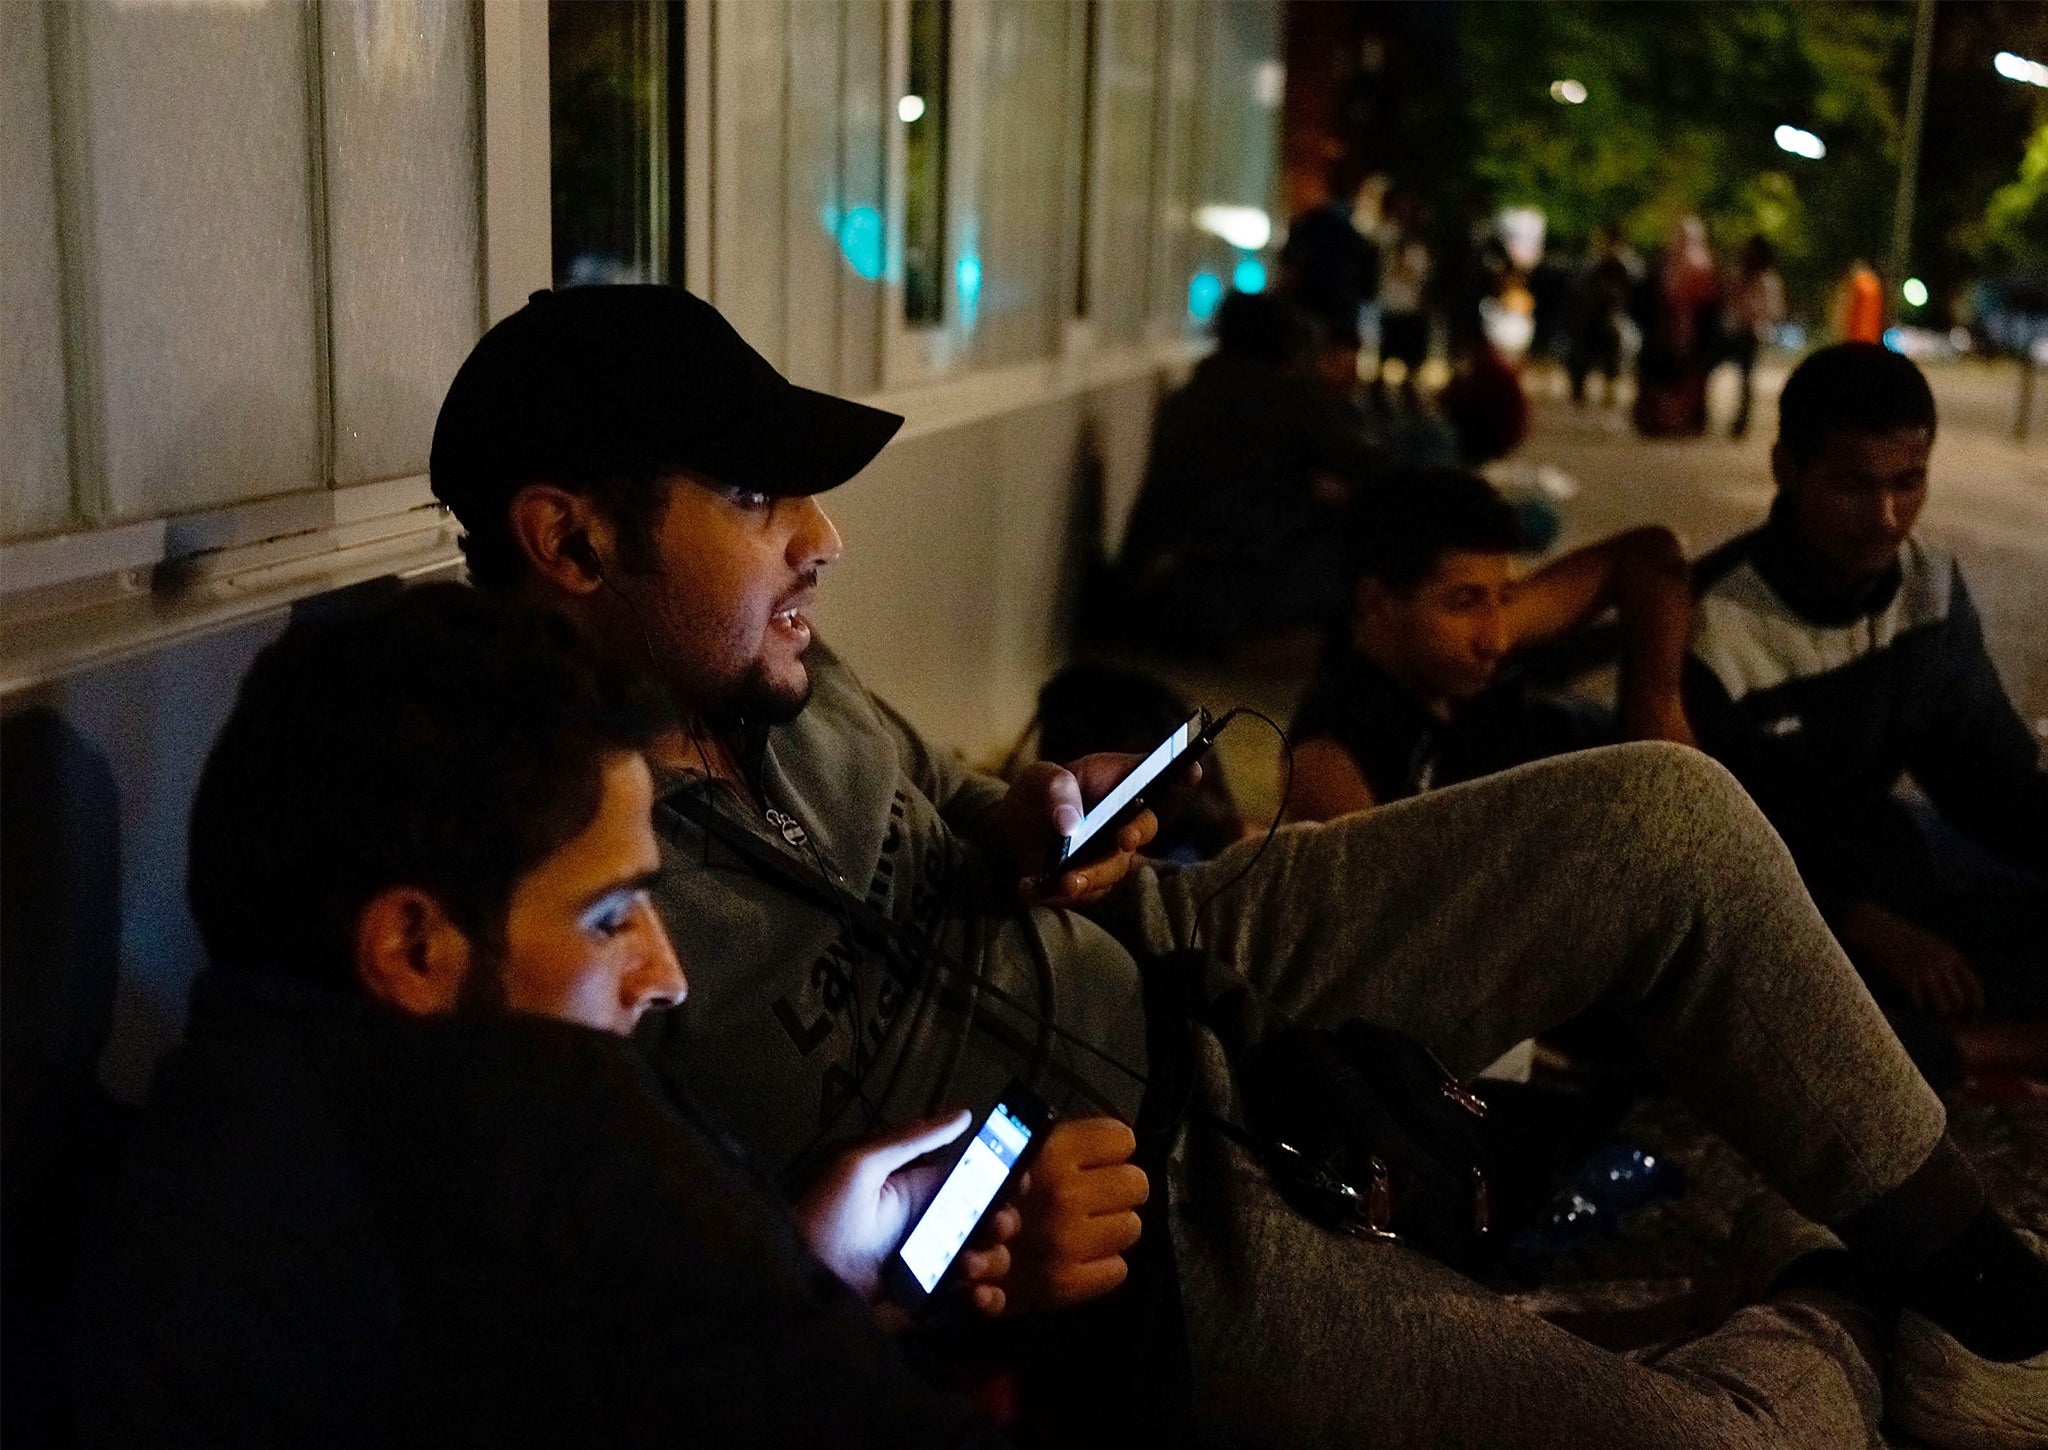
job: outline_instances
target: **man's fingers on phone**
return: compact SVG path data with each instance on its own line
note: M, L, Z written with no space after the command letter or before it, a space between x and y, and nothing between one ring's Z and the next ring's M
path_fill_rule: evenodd
M1148 808L1141 811L1121 828L1117 834L1116 843L1120 851L1127 853L1138 852L1155 839L1158 833L1159 824L1157 814Z
M975 1283L999 1280L1008 1276L1012 1263L1012 1257L1007 1245L998 1245L991 1248L963 1251L959 1258L960 1275L966 1282Z
M971 1301L976 1312L985 1317L1001 1317L1006 1307L1007 1297L1003 1288L990 1284L979 1284L972 1288Z
M1063 1227L1054 1244L1060 1260L1069 1264L1085 1264L1123 1253L1137 1243L1142 1236L1142 1221L1137 1213L1127 1211L1095 1215L1075 1221Z
M1081 1167L1100 1167L1126 1163L1136 1151L1137 1141L1131 1127L1120 1119L1109 1115L1064 1118L1056 1126L1048 1147L1056 1140L1066 1156Z
M976 1241L979 1245L989 1246L1006 1244L1017 1236L1022 1224L1022 1215L1014 1203L1005 1203L985 1217L977 1232ZM1017 1192L1026 1191L1020 1187Z
M1143 1170L1132 1164L1125 1163L1091 1170L1081 1179L1088 1202L1087 1211L1098 1214L1119 1212L1141 1206L1149 1197L1149 1180Z
M1073 1304L1100 1297L1119 1287L1128 1277L1129 1269L1125 1260L1119 1255L1086 1262L1062 1265L1048 1276L1047 1287L1055 1304Z

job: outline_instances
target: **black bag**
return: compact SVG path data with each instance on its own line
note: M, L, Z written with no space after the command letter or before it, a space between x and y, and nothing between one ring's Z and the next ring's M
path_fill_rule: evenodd
M1172 1012L1213 1032L1236 1068L1248 1122L1234 1125L1198 1110L1196 1115L1256 1156L1283 1198L1304 1216L1330 1230L1401 1241L1475 1278L1509 1278L1496 1157L1489 1145L1486 1103L1423 1043L1402 1031L1353 1019L1332 1031L1275 1024L1263 1000L1229 968L1198 951L1182 950L1143 962L1153 1013Z
M1328 1229L1403 1242L1462 1272L1488 1278L1506 1268L1499 1237L1498 1177L1485 1132L1486 1104L1469 1086L1452 1075L1425 1045L1400 1031L1354 1019L1333 1031L1291 1028L1258 1042L1239 1069L1252 1132L1273 1185L1298 1212Z

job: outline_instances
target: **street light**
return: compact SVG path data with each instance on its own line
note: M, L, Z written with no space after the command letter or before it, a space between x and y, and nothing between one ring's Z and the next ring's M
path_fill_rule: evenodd
M897 104L897 111L900 121L906 124L914 123L924 115L926 110L926 103L920 95L908 94L901 97Z
M1562 79L1552 83L1548 91L1552 99L1560 103L1574 105L1582 104L1588 97L1587 88L1580 82L1573 79Z
M1929 291L1925 283L1917 277L1908 277L1901 288L1904 300L1911 306L1917 308L1925 306L1929 298Z
M1776 127L1774 139L1779 148L1789 153L1813 160L1823 159L1827 155L1825 143L1815 134L1787 124Z
M1993 60L1994 69L2002 76L2008 79L2041 87L2048 88L2048 65L2027 59L2011 52L2000 52Z

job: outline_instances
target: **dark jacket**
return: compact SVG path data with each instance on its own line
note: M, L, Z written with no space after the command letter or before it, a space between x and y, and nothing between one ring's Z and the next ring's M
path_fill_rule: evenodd
M1721 547L1694 570L1698 612L1686 680L1686 707L1703 746L1736 773L1791 847L1818 902L1832 911L1860 898L1886 900L1906 831L1892 792L1907 772L1948 822L2015 864L2048 870L2048 783L2033 735L2007 698L1985 647L1961 572L1945 552L1910 538L1889 575L1858 601L1833 599L1819 583L1792 530L1774 521Z
M912 1379L868 1311L804 1250L789 1217L706 1124L666 1105L623 1040L538 1018L418 1021L291 981L213 975L195 989L189 1039L162 1066L79 1309L78 1404L87 1445L950 1445L981 1440L968 1412Z
M1483 694L1461 705L1450 722L1433 715L1416 697L1363 655L1346 649L1326 657L1299 704L1288 737L1296 743L1313 738L1333 739L1349 754L1378 804L1386 804L1563 753L1611 743L1619 736L1612 719L1589 701L1553 699L1533 692L1512 665Z

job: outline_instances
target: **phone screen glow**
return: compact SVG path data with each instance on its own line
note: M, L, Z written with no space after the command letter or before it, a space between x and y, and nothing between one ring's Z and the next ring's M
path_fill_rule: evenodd
M1192 719L1183 724L1087 813L1065 840L1062 860L1070 857L1188 749L1194 738L1196 720Z
M1030 1139L1031 1130L1002 1103L997 1104L898 1253L924 1291L931 1293L1002 1186Z

